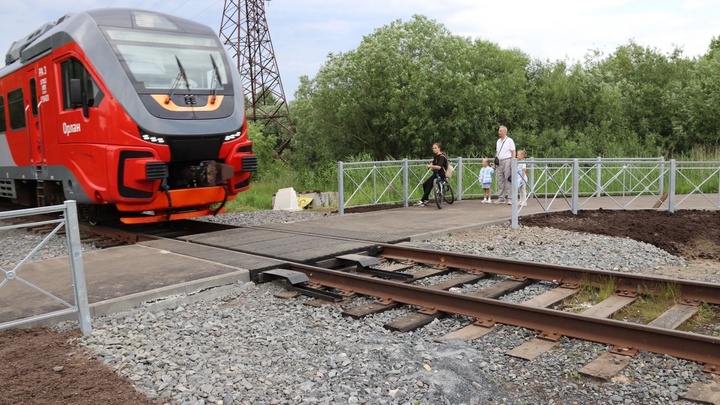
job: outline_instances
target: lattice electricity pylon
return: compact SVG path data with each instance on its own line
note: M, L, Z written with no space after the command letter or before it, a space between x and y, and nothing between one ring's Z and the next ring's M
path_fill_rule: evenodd
M225 0L224 10L221 23L220 38L229 49L236 60L238 70L242 79L245 96L247 104L248 119L256 122L262 120L274 122L288 134L287 138L276 150L278 156L288 146L294 134L294 129L291 123L289 107L284 92L268 28L264 6L264 0Z

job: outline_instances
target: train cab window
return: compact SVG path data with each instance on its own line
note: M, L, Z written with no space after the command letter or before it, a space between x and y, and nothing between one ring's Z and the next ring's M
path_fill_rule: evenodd
M0 133L2 133L6 132L6 125L5 110L5 106L4 99L2 95L0 95Z
M68 110L82 107L82 105L76 105L71 102L70 85L71 79L78 79L80 80L84 104L90 107L97 107L103 96L102 92L80 61L73 58L62 63L61 66L63 89L64 110Z
M8 106L10 125L11 129L16 130L24 128L26 124L26 120L23 102L23 92L21 88L13 90L8 93Z
M37 117L38 113L38 101L36 89L36 81L33 77L29 82L30 89L31 103L31 107L32 113L34 117Z

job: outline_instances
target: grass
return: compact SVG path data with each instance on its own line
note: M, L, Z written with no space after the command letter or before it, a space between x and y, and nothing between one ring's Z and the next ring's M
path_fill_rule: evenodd
M615 280L612 278L608 278L598 286L586 280L582 280L578 288L579 291L561 304L561 308L564 308L573 313L581 313L591 306L603 301L614 294L616 289Z
M622 309L613 319L621 319L643 324L647 324L657 318L675 304L680 296L680 292L678 286L674 284L665 284L648 290L648 292L641 294L639 298L632 304ZM652 294L650 291L656 291Z
M268 210L272 209L272 199L279 189L291 187L293 183L290 175L281 175L271 179L266 177L260 181L256 181L252 180L249 189L246 191L239 193L235 199L227 204L227 212L249 211L262 210Z

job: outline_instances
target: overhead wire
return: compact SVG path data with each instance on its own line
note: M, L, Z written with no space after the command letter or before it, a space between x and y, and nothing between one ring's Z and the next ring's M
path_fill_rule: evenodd
M190 19L193 19L206 11L211 8L221 1L222 0L216 0L214 3L200 11L191 17Z

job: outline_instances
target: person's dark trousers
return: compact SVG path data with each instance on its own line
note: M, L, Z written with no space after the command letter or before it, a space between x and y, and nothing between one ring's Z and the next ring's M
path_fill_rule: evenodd
M424 193L421 199L421 201L428 201L430 192L432 191L434 179L437 177L434 175L432 176L431 176L423 183L423 187Z

